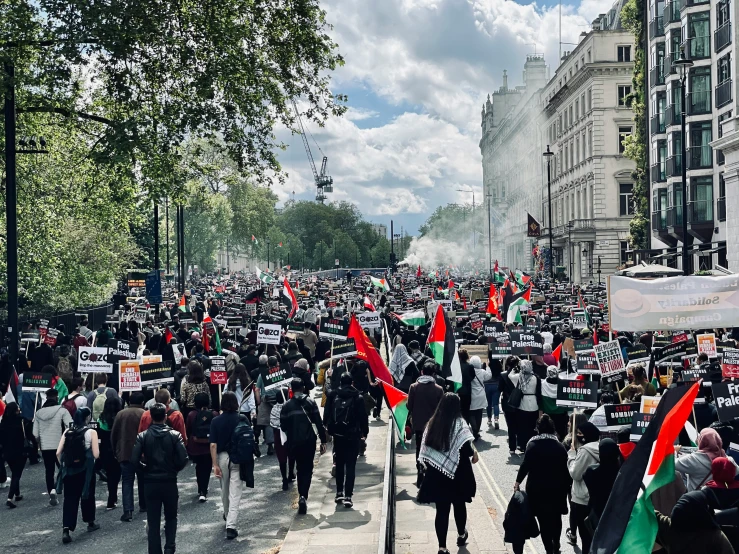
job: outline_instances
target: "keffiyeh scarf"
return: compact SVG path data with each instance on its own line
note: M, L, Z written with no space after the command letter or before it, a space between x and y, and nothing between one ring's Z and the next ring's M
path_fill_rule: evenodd
M462 418L458 418L455 422L452 428L452 434L450 446L448 451L442 452L430 447L426 443L426 436L428 428L424 432L419 457L419 461L436 469L450 479L454 479L454 476L459 465L460 453L460 449L465 443L474 439L473 435L468 425Z

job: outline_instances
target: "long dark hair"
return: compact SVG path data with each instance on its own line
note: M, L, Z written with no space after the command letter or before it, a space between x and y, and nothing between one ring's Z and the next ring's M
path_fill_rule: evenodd
M109 429L112 429L113 424L117 414L121 409L118 398L114 397L107 397L104 404L104 408L99 418L100 420L104 422Z
M204 371L202 365L197 361L194 360L188 363L187 368L188 373L187 380L190 384L199 384L205 381Z
M443 396L427 425L425 444L441 452L449 450L452 432L455 421L461 416L461 404L459 396L455 393L447 392Z
M251 383L251 380L245 366L239 362L235 367L229 379L227 389L234 392L236 391L237 383L237 379L240 383L242 392L244 394Z

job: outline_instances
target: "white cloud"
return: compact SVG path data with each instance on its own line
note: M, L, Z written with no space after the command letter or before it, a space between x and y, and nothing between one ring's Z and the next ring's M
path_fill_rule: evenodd
M358 108L350 106L344 116L347 119L351 121L359 121L368 119L377 118L380 113L376 111L363 108Z

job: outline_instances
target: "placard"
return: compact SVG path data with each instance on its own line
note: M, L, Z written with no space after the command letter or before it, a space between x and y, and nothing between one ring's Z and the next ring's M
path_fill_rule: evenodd
M688 341L686 339L666 345L655 352L655 361L658 363L677 357L681 357L686 354Z
M270 324L260 322L258 325L257 336L257 344L271 344L278 345L280 342L282 329L280 325Z
M723 422L728 422L739 416L739 383L726 382L724 383L712 383L713 396L718 414L719 420Z
M722 355L724 350L728 348L736 348L736 342L732 340L725 341L716 341L717 351L718 356Z
M701 380L705 380L708 375L708 368L700 367L685 369L682 370L682 374L683 382L690 383L697 382Z
M646 346L642 344L637 344L631 347L626 347L627 356L629 365L636 363L649 361L650 355L648 351Z
M723 353L721 366L722 370L722 377L730 379L739 378L739 349L730 349L726 348Z
M112 339L112 345L109 339L108 344L109 355L117 356L117 359L137 359L138 343L133 341L128 341L117 339Z
M52 388L52 383L53 377L51 373L32 372L29 370L23 372L22 392L45 392L51 388Z
M593 351L594 347L594 342L592 336L587 338L577 340L573 340L574 349L576 353L588 352Z
M651 414L655 413L659 403L662 397L656 396L642 396L639 410L641 414L642 413Z
M653 414L641 413L633 413L632 425L630 435L630 441L634 442L638 442L644 434L654 416Z
M518 331L510 331L511 350L512 354L520 356L533 355L543 355L543 341L539 333L529 333Z
M349 322L343 319L331 318L322 318L320 322L319 331L321 338L326 338L330 340L340 339L343 340L347 339L349 328Z
M109 359L109 352L107 347L80 347L78 355L78 371L81 373L113 373L113 365Z
M593 381L584 381L565 379L559 379L557 387L557 395L556 402L557 406L566 407L597 408L597 382Z
M141 361L142 365L145 364L150 364L157 363L162 361L162 356L160 355L149 355L145 356L142 356Z
M292 378L292 370L288 362L283 362L278 366L271 368L263 368L260 373L264 386L264 390L270 390L289 385Z
M626 368L618 340L597 344L594 348L602 380L606 383L617 381L627 377Z
M362 312L356 314L357 320L360 326L364 328L371 329L381 328L381 317L379 312Z
M600 372L595 353L591 351L592 352L580 353L578 354L576 359L577 371L578 374L593 374L598 375Z
M630 403L628 404L616 404L604 405L605 416L606 420L606 431L617 431L624 425L631 425L632 423L634 414L639 413L640 403Z
M495 337L503 333L503 327L502 323L498 322L485 322L483 326L484 337Z
M706 334L700 334L696 335L697 351L698 355L704 353L710 358L714 358L718 357L715 333L708 333Z
M350 338L342 341L335 341L332 348L331 353L331 358L333 359L344 358L356 355L358 351L356 345L354 338Z
M244 312L243 310L244 315L252 317L257 315L257 304L258 303L255 302L251 303L246 303L244 306Z
M163 384L174 382L174 376L172 376L171 365L171 361L163 362L148 364L140 364L140 369L141 381L142 385L148 388L157 387Z
M585 313L574 313L571 318L571 322L573 329L583 329L587 327L587 319Z
M57 339L59 333L58 329L49 328L44 338L43 342L53 348L56 345Z
M119 363L119 393L128 392L133 392L142 390L142 386L140 368L140 364L138 360L121 360Z
M215 370L211 369L210 374L210 385L226 385L228 381L228 375L227 371Z
M182 343L178 343L176 344L172 344L171 347L173 351L174 363L177 366L179 366L183 357L185 357L185 345Z
M474 320L470 322L470 326L473 331L479 331L483 326L483 321L478 319L479 320Z

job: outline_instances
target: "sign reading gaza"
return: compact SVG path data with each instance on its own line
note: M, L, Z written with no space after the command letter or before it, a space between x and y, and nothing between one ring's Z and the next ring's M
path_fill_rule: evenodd
M279 344L281 336L281 326L272 324L262 323L258 323L257 340L257 344Z
M510 333L511 351L512 355L543 355L543 341L541 335L538 333L529 333L517 331L511 331Z

